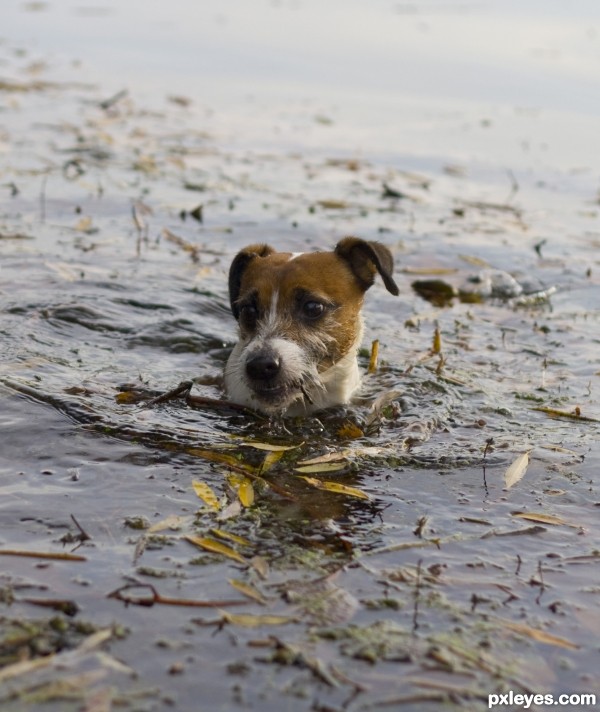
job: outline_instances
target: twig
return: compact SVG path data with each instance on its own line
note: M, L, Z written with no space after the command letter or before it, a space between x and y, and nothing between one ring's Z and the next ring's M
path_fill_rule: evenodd
M122 601L126 605L137 605L147 607L151 607L157 604L174 606L191 607L220 608L238 605L246 605L252 602L248 599L217 601L202 601L187 599L178 599L161 596L152 584L127 584L106 595L107 597ZM126 594L131 589L146 589L149 591L148 595L140 595L138 596Z
M98 106L104 110L107 110L113 107L119 101L124 98L128 95L128 89L123 89L118 92L112 96L100 102L99 102Z
M538 560L538 573L539 577L540 587L539 593L535 601L538 606L542 596L546 589L543 577L543 573L542 564L541 560Z
M69 515L80 533L78 537L81 544L85 541L91 540L92 537L84 530L77 520L73 514Z
M79 561L87 561L86 557L79 555L61 552L42 552L8 549L0 549L0 556L14 556L32 558L38 558L52 560Z
M414 597L413 620L413 634L415 634L419 626L418 620L419 606L420 593L421 581L421 575L422 559L419 559L416 570L415 590Z
M515 576L517 576L519 575L522 564L522 560L519 554L516 555L517 561L517 567L515 571Z
M184 394L188 395L192 387L193 383L192 381L183 381L175 388L167 392L153 398L143 404L147 407L173 400Z

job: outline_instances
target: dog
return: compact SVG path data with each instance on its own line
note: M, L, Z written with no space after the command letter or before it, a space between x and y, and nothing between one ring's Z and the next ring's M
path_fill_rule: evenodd
M233 260L229 273L229 292L231 309L239 328L239 339L226 364L224 376L225 391L231 401L273 417L307 415L330 407L349 403L361 380L356 356L363 334L362 306L365 293L373 284L378 272L388 291L397 297L399 290L392 277L394 259L389 249L380 243L347 236L337 243L333 251L305 253L279 252L267 244L254 244L240 251Z

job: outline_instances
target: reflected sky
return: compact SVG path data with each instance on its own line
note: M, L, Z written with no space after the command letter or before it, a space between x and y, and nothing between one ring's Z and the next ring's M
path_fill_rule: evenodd
M288 150L328 149L378 158L408 152L427 161L482 162L516 169L528 165L548 166L562 170L597 169L597 118L600 112L600 2L583 0L571 5L558 0L455 1L399 2L392 0L172 0L63 0L35 2L4 0L0 38L6 47L28 49L24 64L39 55L54 69L75 59L81 62L80 77L98 82L107 93L126 88L147 102L175 93L189 97L196 106L221 112L223 132L243 135L247 144L267 147L277 134ZM322 114L336 124L326 137L309 123Z
M379 93L469 101L592 112L600 111L600 7L597 2L580 0L575 4L553 1L463 2L459 1L399 2L384 0L295 0L274 2L265 0L173 0L165 1L123 0L24 2L4 1L0 36L12 42L25 41L47 51L79 57L121 82L126 76L143 83L151 81L200 94L234 95L240 91L321 94L356 92L365 97Z

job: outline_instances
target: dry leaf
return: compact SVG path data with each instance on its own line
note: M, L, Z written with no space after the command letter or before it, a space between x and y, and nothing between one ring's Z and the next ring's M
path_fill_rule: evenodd
M314 473L333 472L345 469L347 465L347 462L324 462L316 464L300 466L293 469L295 472L304 473Z
M505 620L502 619L502 623L507 627L512 630L540 642L560 647L572 650L577 650L581 646L566 639L558 637L540 630L532 628L526 625Z
M181 524L186 520L186 517L181 516L177 515L171 515L149 527L146 533L149 534L155 533L167 529L175 530L180 528Z
M245 446L250 447L261 450L265 450L271 452L283 452L299 448L299 447L305 443L303 442L297 445L278 445L260 442L256 442L244 441L242 444Z
M231 586L248 598L257 602L262 605L266 605L266 600L262 594L255 588L239 580L235 579L229 579L228 582Z
M517 512L513 512L512 516L530 521L551 525L563 525L575 528L579 528L579 526L571 523L558 516L548 514L540 513Z
M195 480L191 483L195 493L207 506L216 511L220 510L220 505L218 499L212 490L207 484L200 481Z
M250 507L254 502L255 497L254 490L252 483L249 479L245 479L245 481L241 483L238 492L238 496L241 502L244 507Z
M241 546L247 547L251 547L251 542L247 539L238 535L236 535L221 529L214 528L210 530L212 534L216 536L225 540L231 541Z
M362 429L354 423L347 421L339 428L336 434L341 439L357 439L363 437L364 433Z
M347 455L351 452L348 450L343 450L329 453L313 458L297 462L297 466L305 466L331 462L345 460L347 459Z
M370 500L370 496L366 493L356 488L338 483L337 482L325 481L310 477L302 476L301 479L304 479L307 483L316 488L322 490L354 497L361 499Z
M504 475L504 485L507 490L515 484L522 479L527 469L529 462L529 452L525 452L516 458L507 469Z
M223 621L229 623L240 626L254 628L266 625L281 625L298 622L298 619L290 616L267 615L233 614L226 611L220 611Z
M441 333L438 325L436 323L432 344L432 353L437 354L441 353L442 349L442 342Z
M369 363L367 371L370 374L376 372L378 365L379 341L378 339L372 341L372 343Z
M200 548L204 549L213 553L217 553L243 564L247 564L247 561L236 551L222 543L208 538L189 535L183 537L191 543Z
M263 474L269 471L276 463L280 461L284 453L281 451L267 452L263 461L260 468L260 473Z

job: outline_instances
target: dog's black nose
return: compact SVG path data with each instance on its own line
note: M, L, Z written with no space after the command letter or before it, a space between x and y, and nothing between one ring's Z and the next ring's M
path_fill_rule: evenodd
M272 353L258 353L246 362L246 372L251 379L258 380L263 380L267 381L275 378L279 372L280 368L280 359Z

